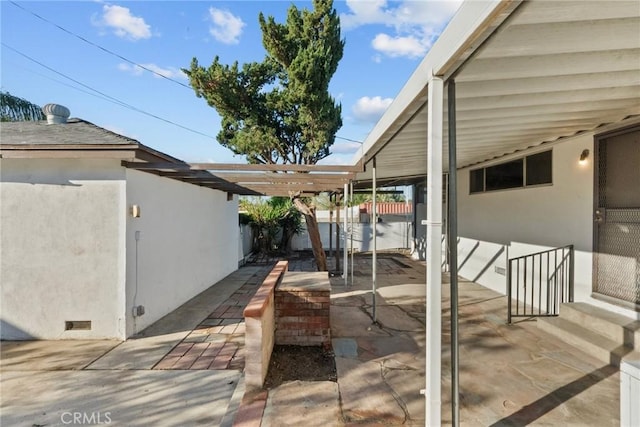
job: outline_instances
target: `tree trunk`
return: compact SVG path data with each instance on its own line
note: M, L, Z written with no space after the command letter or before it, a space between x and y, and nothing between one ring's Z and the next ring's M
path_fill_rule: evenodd
M291 242L293 237L295 233L291 231L291 228L285 225L282 229L282 235L280 243L280 251L286 255L290 255L292 251L291 250Z
M300 199L299 195L292 195L291 198L293 204L296 208L299 211L304 215L308 233L312 244L312 248L318 271L327 271L327 262L325 253L322 245L318 225L315 214L315 209L308 206Z

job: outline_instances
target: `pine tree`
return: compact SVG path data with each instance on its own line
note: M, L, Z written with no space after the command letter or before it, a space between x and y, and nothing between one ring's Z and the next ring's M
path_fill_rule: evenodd
M266 56L262 62L245 63L240 67L237 61L230 65L221 64L217 55L209 68L202 67L194 57L189 70L184 70L197 96L204 98L211 107L215 108L222 119L221 129L217 136L218 142L235 153L245 155L250 163L275 164L304 164L311 165L328 156L337 131L342 126L341 107L329 93L329 84L343 55L344 42L341 38L339 18L331 0L313 0L313 10L300 10L294 5L290 6L285 24L277 23L273 17L259 16ZM326 270L326 257L321 243L314 209L294 193L292 200L297 209L304 215L319 270Z

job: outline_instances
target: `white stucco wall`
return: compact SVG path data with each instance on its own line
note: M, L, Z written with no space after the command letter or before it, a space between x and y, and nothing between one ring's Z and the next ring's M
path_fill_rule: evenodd
M131 169L126 171L127 185L127 208L138 204L141 214L139 218L133 218L129 212L126 216L127 278L127 291L126 310L128 335L138 332L237 269L239 252L238 197L234 196L232 201L227 201L227 193L193 185ZM144 305L145 315L133 318L133 306Z
M403 248L409 248L413 233L410 222L379 222L377 225L377 234L376 245L378 250L385 250ZM373 237L372 224L359 222L353 224L353 247L355 252L365 252L373 250ZM311 243L305 226L300 234L294 235L291 245L293 250L306 250L311 249ZM319 229L324 250L329 250L330 246L330 241L329 234L330 228L328 223L319 223ZM340 245L341 251L344 247L344 237L342 224L341 223ZM332 241L333 249L336 245L335 238L335 223L332 228ZM347 242L350 248L350 241L348 238Z
M579 165L578 159L582 149L587 148L593 153L593 136L585 135L551 146L552 150L553 185L548 185L474 194L469 194L469 168L459 171L458 178L459 235L470 238L504 244L514 241L555 247L573 243L577 250L590 251L592 246L593 170L592 155L586 165ZM513 156L516 158L536 152L532 151ZM551 147L547 146L538 152L547 150ZM505 157L499 163L510 159Z
M246 256L250 255L252 251L252 247L253 233L250 226L248 224L240 225L240 237L239 260L243 261Z
M469 195L469 168L458 172L459 191L458 197L460 249L459 258L461 275L502 293L506 293L506 277L496 272L496 267L505 269L507 252L510 258L550 248L574 244L577 254L575 268L575 300L588 300L591 292L591 256L583 256L591 252L592 244L593 175L593 156L584 166L578 163L580 152L587 147L593 154L593 135L582 135L541 149L520 153L515 158L552 148L552 161L553 185L489 192ZM500 162L510 159L505 157Z
M0 270L2 339L23 339L36 338L47 339L124 338L125 331L124 304L125 256L124 251L125 211L125 173L118 160L64 159L1 159L0 164ZM91 330L65 330L65 321L91 321Z
M458 227L460 239L458 260L460 275L504 294L506 290L506 277L495 270L506 267L507 248L509 258L552 248L573 244L575 248L575 300L588 302L619 313L636 317L635 313L591 298L592 285L593 193L593 134L583 134L540 148L519 153L513 159L552 148L553 185L473 194L469 194L469 170L505 161L510 157L502 158L498 161L460 170L458 174ZM589 149L591 154L586 165L579 164L578 159L583 149Z

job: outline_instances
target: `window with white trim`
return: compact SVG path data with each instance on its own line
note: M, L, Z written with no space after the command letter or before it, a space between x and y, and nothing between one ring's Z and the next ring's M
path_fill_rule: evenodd
M469 187L472 194L501 190L552 184L552 149L539 153L481 168L471 170Z

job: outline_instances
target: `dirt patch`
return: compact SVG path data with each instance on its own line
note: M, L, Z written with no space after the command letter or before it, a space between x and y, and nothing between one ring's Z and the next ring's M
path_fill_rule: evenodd
M276 387L285 382L298 380L303 381L337 381L337 376L334 355L332 351L324 349L319 346L300 346L283 345L274 347L265 384L266 389Z

